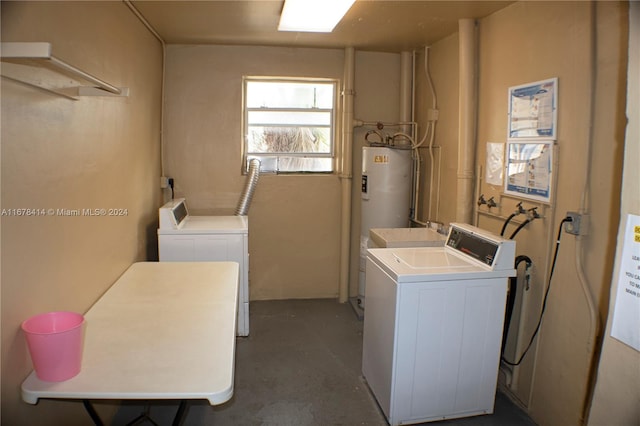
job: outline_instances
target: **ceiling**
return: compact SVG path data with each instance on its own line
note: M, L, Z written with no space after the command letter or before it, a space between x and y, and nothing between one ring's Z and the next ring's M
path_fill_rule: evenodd
M404 1L398 0L357 0L332 33L277 32L277 27L284 0L239 0L223 1L219 0L199 1L169 0L158 1L142 0L131 0L132 3L163 39L167 44L207 44L254 45L329 48L353 47L359 50L398 52L421 48L457 32L459 18L483 18L507 6L514 1L461 0L445 1L419 0Z

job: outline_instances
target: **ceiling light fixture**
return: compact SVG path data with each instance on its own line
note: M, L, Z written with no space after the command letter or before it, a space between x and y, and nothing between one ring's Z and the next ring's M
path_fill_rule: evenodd
M285 1L278 28L279 31L316 32L323 32L327 33L331 32L353 4L356 0L285 0Z

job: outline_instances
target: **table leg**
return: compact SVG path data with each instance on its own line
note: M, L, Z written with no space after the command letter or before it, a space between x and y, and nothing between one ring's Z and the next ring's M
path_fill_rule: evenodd
M180 426L187 408L187 400L181 400L173 421L172 426Z
M90 401L85 399L84 401L83 399L83 404L86 410L90 416L96 426L104 426L104 425L98 414L92 405Z

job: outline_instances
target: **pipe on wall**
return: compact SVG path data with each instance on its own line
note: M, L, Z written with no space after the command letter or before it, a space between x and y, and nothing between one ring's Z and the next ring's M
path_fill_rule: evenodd
M160 132L160 163L161 171L160 169L161 176L165 176L164 159L164 116L165 104L164 100L165 94L166 55L166 44L164 40L136 7L132 4L130 0L123 0L124 3L130 10L141 22L154 37L160 42L162 50L162 77L161 100Z
M341 205L341 238L340 261L339 302L344 303L348 300L349 294L350 245L351 219L352 155L354 114L353 110L354 106L355 52L354 47L347 47L345 50L343 96L342 127L340 175L342 200Z
M412 52L402 51L400 58L400 98L399 113L400 122L412 122L412 105L413 83L413 57ZM406 125L401 127L401 132L407 134L411 134L411 126Z
M587 390L583 404L582 419L583 423L588 419L591 401L593 397L594 385L597 372L596 347L602 331L602 323L592 286L589 282L584 268L583 259L585 251L585 243L583 235L577 235L575 250L575 267L580 285L589 311L589 335L587 343L587 351L589 370L588 375ZM594 132L593 125L596 113L596 91L598 59L597 53L597 3L591 2L590 9L589 40L590 46L590 64L588 71L589 91L590 95L588 99L589 113L587 137L585 143L586 159L579 212L582 216L589 214L589 201L591 166L594 138Z
M414 118L413 113L414 92L413 88L414 80L414 62L415 60L413 52L403 51L400 55L400 91L399 122L412 122ZM417 203L419 187L419 161L416 166L415 155L416 153L412 153L413 158L412 165L412 173L410 202L410 206L407 206L407 217L410 219L414 217L414 207ZM411 136L411 146L415 145L416 134L415 133L415 125L404 125L400 127L400 132Z
M477 106L477 71L476 22L472 19L460 19L459 25L459 123L457 187L456 222L471 223L473 214L473 197L474 177Z

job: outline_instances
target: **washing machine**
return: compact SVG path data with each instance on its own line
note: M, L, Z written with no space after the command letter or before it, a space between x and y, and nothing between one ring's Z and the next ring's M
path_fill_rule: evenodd
M366 289L367 307L364 322L362 372L368 385L391 426L418 423L492 413L495 399L508 281L516 272L514 267L515 243L467 224L451 224L444 247L369 248L366 264Z
M248 217L240 215L232 216L190 216L185 199L181 198L170 201L159 209L159 226L158 233L159 261L233 261L239 264L240 277L238 301L237 336L249 336L249 326L248 231Z
M407 247L440 247L445 245L446 236L439 233L435 230L430 228L371 228L369 232L368 248L384 248Z

